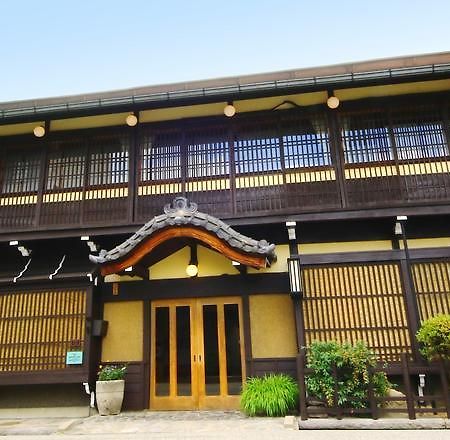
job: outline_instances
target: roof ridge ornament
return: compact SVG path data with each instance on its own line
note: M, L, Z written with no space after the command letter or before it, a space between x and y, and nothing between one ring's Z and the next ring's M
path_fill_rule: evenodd
M180 217L180 218L190 214L191 215L198 211L198 206L195 202L190 202L187 198L179 196L174 199L171 204L166 204L164 207L164 213L168 215L175 215L175 218Z
M125 241L109 251L101 250L98 256L94 255L89 255L89 259L96 264L102 264L121 260L130 253L145 240L164 229L169 229L172 227L193 227L201 229L216 236L220 240L225 243L230 247L243 254L258 256L258 258L264 257L268 263L276 261L275 244L271 244L264 240L259 241L239 233L230 226L221 220L208 214L198 211L198 205L184 197L178 196L171 203L164 206L164 213L153 218L138 230L138 231Z

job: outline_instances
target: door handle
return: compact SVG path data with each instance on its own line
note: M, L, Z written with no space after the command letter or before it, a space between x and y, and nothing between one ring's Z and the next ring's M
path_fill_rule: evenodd
M199 358L199 362L201 362L201 356L199 353L198 358Z
M196 356L194 353L193 357L193 361L196 362Z

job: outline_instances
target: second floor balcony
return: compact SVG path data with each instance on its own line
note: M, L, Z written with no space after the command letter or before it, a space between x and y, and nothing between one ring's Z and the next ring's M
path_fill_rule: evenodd
M139 125L135 128L109 128L50 134L41 140L16 136L0 139L0 232L95 228L141 224L162 211L161 207L180 194L198 203L200 210L235 223L253 222L257 218L315 215L325 218L350 213L363 216L363 211L415 207L437 207L444 212L450 200L449 110L450 96L442 93L419 97L391 98L377 101L350 103L333 111L318 106L238 115L232 119L215 117Z

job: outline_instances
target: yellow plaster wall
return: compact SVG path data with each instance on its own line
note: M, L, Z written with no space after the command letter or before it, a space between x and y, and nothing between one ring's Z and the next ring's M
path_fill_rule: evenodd
M443 247L450 247L450 237L442 237L440 238L434 238L412 239L408 239L407 243L409 248L414 249L424 248ZM400 247L403 248L403 243L400 239Z
M280 295L251 295L249 299L252 348L252 354L254 358L264 358L273 357L275 358L295 356L297 352L296 337L293 303L288 294Z
M131 113L127 112L128 113L120 113L104 115L80 117L76 118L63 119L59 120L52 120L50 126L50 131L57 131L78 129L102 127L111 126L126 125L126 117Z
M239 100L232 102L236 109L237 113L241 113L254 111L269 110L279 105L284 101L289 101L293 102L299 106L305 106L325 103L327 99L327 93L326 91L308 93L291 95L283 95L274 97L244 100ZM223 110L227 102L220 102L218 103L206 104L200 105L149 110L140 112L140 122L153 122L205 116L223 115ZM279 109L292 108L291 104L285 104Z
M185 247L180 250L174 253L168 257L162 260L150 267L150 279L165 279L184 278L187 276L185 270L189 262L190 256L190 249L187 247Z
M223 115L223 110L227 102L221 102L219 103L207 104L191 106L156 109L154 110L141 111L139 119L141 123L150 122L155 122L169 120L173 120L185 118L198 117L217 115Z
M312 243L299 245L299 250L300 254L318 254L327 253L350 252L380 251L385 250L392 250L392 244L390 240L376 240L372 241L361 241L343 242L321 243Z
M104 308L104 320L108 321L108 331L102 342L102 353L101 362L122 361L143 361L143 301L128 301L123 302L105 303Z
M287 272L287 259L289 256L289 245L276 245L275 250L277 257L277 261L272 262L271 266L264 269L259 269L248 268L248 273L270 273L274 272L276 273L283 272Z
M150 267L150 279L163 279L186 278L187 276L185 271L190 259L190 247L185 247ZM198 270L198 277L213 276L227 274L234 275L239 273L232 265L230 260L217 252L204 247L200 245L197 246Z
M425 81L401 84L395 84L365 87L359 87L344 89L335 89L334 94L342 101L354 100L375 97L391 96L418 93L427 93L450 90L450 79ZM215 103L141 111L138 118L141 123L152 122L218 115L223 115L223 109L227 102ZM325 104L327 97L327 91L320 91L308 93L234 101L235 106L238 113L266 110L270 110L285 101L291 101L300 106L308 106L320 104ZM130 113L121 113L74 118L55 120L51 120L50 131L57 131L121 125L126 125L125 118ZM36 125L43 125L43 120L31 123L0 125L0 136L6 136L31 133ZM281 109L293 107L287 104L280 107Z
M20 124L16 124L4 125L0 126L0 136L7 136L25 134L31 134L34 138L33 131L34 128L39 125L43 126L46 123L43 121L37 121L35 122L26 123Z

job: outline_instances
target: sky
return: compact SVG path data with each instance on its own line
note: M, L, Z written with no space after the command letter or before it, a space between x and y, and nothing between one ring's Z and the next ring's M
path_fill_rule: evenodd
M327 65L389 57L446 51L450 51L450 0L444 0L271 0L157 0L0 0L0 102L95 92L169 83Z

